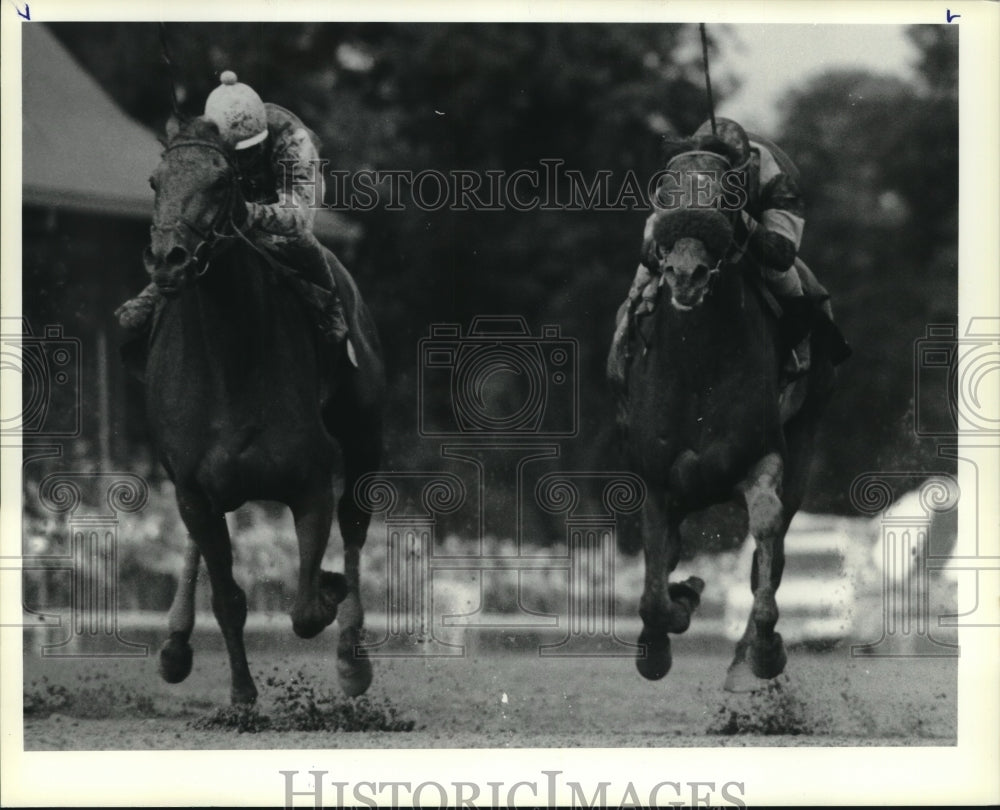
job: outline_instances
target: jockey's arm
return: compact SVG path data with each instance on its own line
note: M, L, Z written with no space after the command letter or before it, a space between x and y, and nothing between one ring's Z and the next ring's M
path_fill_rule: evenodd
M760 171L760 220L754 218L744 209L737 224L735 238L738 244L746 244L747 251L752 258L769 270L783 273L793 265L797 256L804 227L804 203L798 186L792 177L782 171L770 153L762 148Z
M282 137L275 147L275 158L278 202L272 203L247 202L247 228L256 228L270 234L293 238L303 236L312 232L317 209L323 205L324 186L322 174L323 164L310 137L304 129L300 128Z

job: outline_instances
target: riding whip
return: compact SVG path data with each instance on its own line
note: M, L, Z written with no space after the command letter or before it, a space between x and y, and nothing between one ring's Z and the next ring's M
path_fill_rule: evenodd
M717 129L714 108L714 103L709 69L708 46L706 31L706 27L704 23L700 23L700 30L707 95L712 134L717 136Z
M165 23L160 22L159 26L161 50L161 55L163 60L167 66L169 74L172 106L174 115L178 117L182 117L179 107L177 92L177 84L174 64L170 56L170 52Z

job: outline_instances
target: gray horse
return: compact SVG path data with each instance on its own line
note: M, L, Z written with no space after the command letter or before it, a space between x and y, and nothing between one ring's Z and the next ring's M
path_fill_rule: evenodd
M645 582L639 608L643 623L637 667L644 677L657 680L667 674L672 662L669 635L686 631L705 584L695 576L683 582L668 582L682 552L681 522L692 512L735 499L745 507L756 548L750 582L754 597L752 610L727 675L726 689L745 691L782 672L787 661L780 634L774 631L778 616L776 597L784 565L783 536L804 497L817 424L834 387L837 331L818 309L812 334L812 368L797 385L794 413L783 413L780 372L782 355L800 336L784 335L783 326L769 308L758 271L748 260L725 261L732 238L731 216L715 210L660 211L651 223L660 285L655 310L630 327L624 380L619 380L619 419L626 464L646 481L648 493L643 515ZM683 170L683 159L671 165Z

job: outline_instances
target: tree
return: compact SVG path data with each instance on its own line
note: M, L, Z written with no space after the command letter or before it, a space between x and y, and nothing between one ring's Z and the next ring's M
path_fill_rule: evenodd
M931 323L954 323L957 317L957 32L942 26L912 26L910 36L921 52L917 84L856 70L823 74L785 99L781 143L800 166L809 214L801 252L830 290L838 320L856 353L842 368L839 385L818 444L815 485L806 507L848 509L850 482L859 472L884 469L945 469L948 463L936 458L936 443L916 435L914 419L914 389L925 380L914 364L914 347ZM922 399L937 424L947 418L947 391L943 387Z

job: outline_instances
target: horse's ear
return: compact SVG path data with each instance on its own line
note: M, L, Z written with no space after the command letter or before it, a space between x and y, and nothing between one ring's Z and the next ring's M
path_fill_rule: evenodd
M181 129L182 123L177 114L172 114L167 121L166 126L166 136L168 142L174 139Z
M217 135L221 135L221 131L217 122L210 118L206 117L202 117L201 120L205 125L208 130Z

